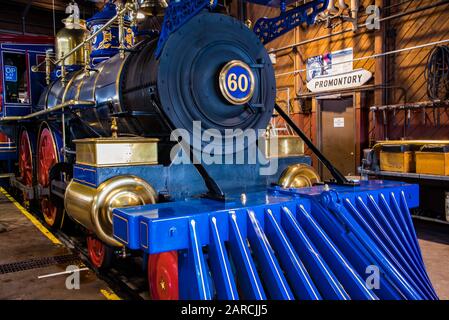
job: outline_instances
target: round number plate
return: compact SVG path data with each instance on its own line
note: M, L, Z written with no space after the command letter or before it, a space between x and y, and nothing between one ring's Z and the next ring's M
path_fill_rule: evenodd
M255 83L253 71L251 69L246 63L236 60L232 60L226 64L220 72L219 81L220 89L226 100L235 105L240 105L249 101L253 97Z

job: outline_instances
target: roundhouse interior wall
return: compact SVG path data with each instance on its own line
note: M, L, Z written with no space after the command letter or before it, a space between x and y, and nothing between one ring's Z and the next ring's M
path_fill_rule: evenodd
M423 48L375 59L369 59L353 62L354 69L363 68L373 73L373 77L366 85L381 85L389 88L358 92L354 92L354 101L356 122L355 135L357 143L356 159L360 161L363 155L362 150L378 140L389 139L448 139L449 118L444 108L440 110L440 125L434 124L432 110L428 110L426 124L423 124L421 111L411 111L411 124L404 127L405 112L397 112L394 117L392 112L387 112L387 125L384 129L381 113L376 114L376 122L368 109L373 105L397 104L405 102L418 102L428 100L424 73L427 62L427 57L433 46ZM354 58L369 56L378 53L400 49L441 40L449 39L449 13L448 4L381 23L381 30L371 32L362 27L356 33L350 32L316 41L277 53L276 73L278 74L306 68L307 58L350 47L353 48ZM286 88L290 89L290 105L292 109L292 116L300 127L317 143L317 104L315 98L304 105L312 105L311 111L307 112L295 95L308 92L306 85L306 72L301 72L294 75L277 77L278 100L285 100ZM269 50L312 39L351 28L351 22L345 22L332 29L327 28L322 24L305 27L299 27L267 45ZM431 0L413 1L393 0L361 0L358 24L364 24L367 18L366 7L374 4L384 8L381 12L381 17L400 13L435 3ZM248 4L248 18L254 23L259 18L265 16L272 17L278 14L278 9Z

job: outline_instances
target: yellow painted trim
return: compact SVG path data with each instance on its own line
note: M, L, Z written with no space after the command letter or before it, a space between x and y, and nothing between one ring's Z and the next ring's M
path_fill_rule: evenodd
M97 186L96 184L80 179L76 178L72 179L76 182L78 182L82 184L87 184L85 185L91 186L96 188Z
M42 233L51 241L55 244L60 245L62 244L59 239L58 239L39 221L20 204L10 195L9 194L4 188L0 187L0 192L6 196L19 210L22 214L32 222L36 227Z
M84 171L97 172L96 170L88 168L81 167L77 165L75 165L74 168L77 168Z
M121 163L119 162L107 164L98 164L85 162L77 161L76 164L93 167L98 168L113 167L124 166L128 167L129 166L136 166L151 165L155 165L159 164L158 161L154 161L136 162L125 163L123 162ZM88 169L84 169L82 170L86 170ZM80 167L79 167L77 168L82 168Z
M110 289L108 290L104 289L100 289L100 292L104 295L106 299L111 300L123 300L118 296Z

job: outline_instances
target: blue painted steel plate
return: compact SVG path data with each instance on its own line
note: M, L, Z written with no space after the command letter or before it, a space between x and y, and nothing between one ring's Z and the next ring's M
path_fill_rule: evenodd
M301 189L273 187L264 192L255 192L234 196L225 202L203 199L194 199L128 208L114 209L113 226L114 237L131 249L139 249L148 254L177 250L179 261L179 295L181 299L295 299L430 299L437 299L436 294L426 272L408 208L418 206L419 191L417 185L385 181L362 181L360 186L319 186Z

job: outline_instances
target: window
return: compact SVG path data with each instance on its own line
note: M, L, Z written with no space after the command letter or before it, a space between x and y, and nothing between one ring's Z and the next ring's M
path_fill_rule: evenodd
M4 73L5 93L5 103L18 103L29 104L30 100L28 88L28 73L26 59L26 55L23 53L12 53L5 52L3 55L3 69Z

